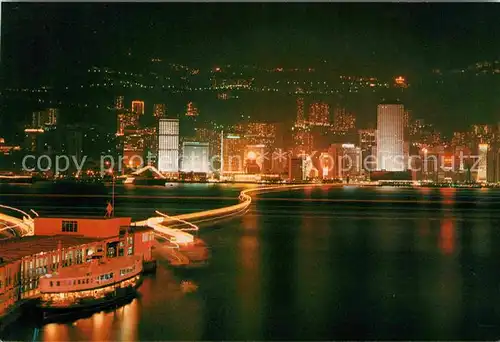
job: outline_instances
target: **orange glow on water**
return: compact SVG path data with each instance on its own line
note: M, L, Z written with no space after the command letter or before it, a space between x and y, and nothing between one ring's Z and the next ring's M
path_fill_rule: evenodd
M455 235L453 221L450 219L446 219L442 222L440 230L440 248L443 253L448 255L453 253L455 247L455 243L454 236Z
M443 203L449 205L453 204L455 202L454 198L456 191L456 189L454 188L440 188L440 192L443 197Z
M61 324L52 323L47 325L44 328L43 340L46 341L69 341L70 339L68 330L68 326Z
M121 333L121 341L137 341L137 323L139 319L139 307L138 300L134 299L130 304L128 304L121 308L123 313L123 315L120 333Z

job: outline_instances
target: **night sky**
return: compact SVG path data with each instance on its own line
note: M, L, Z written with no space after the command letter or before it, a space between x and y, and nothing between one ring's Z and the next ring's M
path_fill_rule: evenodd
M177 62L190 63L202 66L228 62L268 65L308 65L327 60L342 69L364 72L416 72L437 67L457 66L498 56L500 27L497 23L499 6L491 3L474 4L354 4L326 3L322 4L272 3L265 4L187 3L140 4L136 3L109 4L3 3L2 17L2 59L11 72L31 71L35 73L44 68L55 70L62 65L84 64L119 65L128 52L139 58L159 57Z
M328 3L310 4L288 3L76 3L70 4L48 3L4 3L2 7L1 67L4 85L16 88L29 87L35 88L59 80L73 82L79 87L79 75L84 75L91 66L107 66L121 71L146 72L152 57L201 69L226 64L247 64L265 67L327 67L324 72L337 79L339 74L378 77L386 80L404 74L414 86L431 75L431 70L462 68L479 61L500 59L500 24L500 6L495 3L446 4L406 3ZM418 117L427 118L445 130L462 129L473 123L497 123L500 112L500 99L497 95L497 84L484 82L480 77L456 83L453 79L437 91L432 86L434 79L427 79L412 103ZM374 122L376 105L365 104L372 109L358 112L360 122ZM273 110L278 121L290 116L291 110ZM205 113L218 110L209 108Z

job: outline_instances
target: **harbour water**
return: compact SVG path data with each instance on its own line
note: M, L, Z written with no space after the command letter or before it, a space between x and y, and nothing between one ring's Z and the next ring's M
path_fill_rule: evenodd
M497 339L500 334L500 286L499 257L500 191L493 189L430 189L326 187L313 189L260 195L246 215L204 228L200 235L211 248L211 263L205 268L187 272L172 271L161 260L156 275L147 277L140 289L140 297L124 307L67 323L42 325L25 319L10 327L0 338L4 340L41 340L46 341L89 340L344 340L431 340ZM159 188L117 188L117 213L139 219L152 215L155 208L172 214L206 209L233 204L241 187L197 184ZM103 214L109 189L94 188L57 190L52 186L36 186L0 187L0 203L36 210L41 215Z

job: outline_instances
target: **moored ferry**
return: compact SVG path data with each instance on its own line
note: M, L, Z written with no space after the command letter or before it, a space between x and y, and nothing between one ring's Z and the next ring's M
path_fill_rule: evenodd
M136 294L136 289L140 284L143 267L142 258L137 256L127 256L110 259L94 259L85 264L63 268L56 272L41 277L39 284L40 298L39 307L42 311L45 319L90 310L103 309L133 298Z

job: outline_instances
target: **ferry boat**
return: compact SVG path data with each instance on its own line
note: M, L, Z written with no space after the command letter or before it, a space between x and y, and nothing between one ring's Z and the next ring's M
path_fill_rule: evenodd
M142 260L139 256L127 256L108 259L93 259L85 264L66 267L55 272L41 277L39 282L40 300L38 306L43 314L43 318L47 319L111 307L132 299L136 296L136 288L141 284Z

